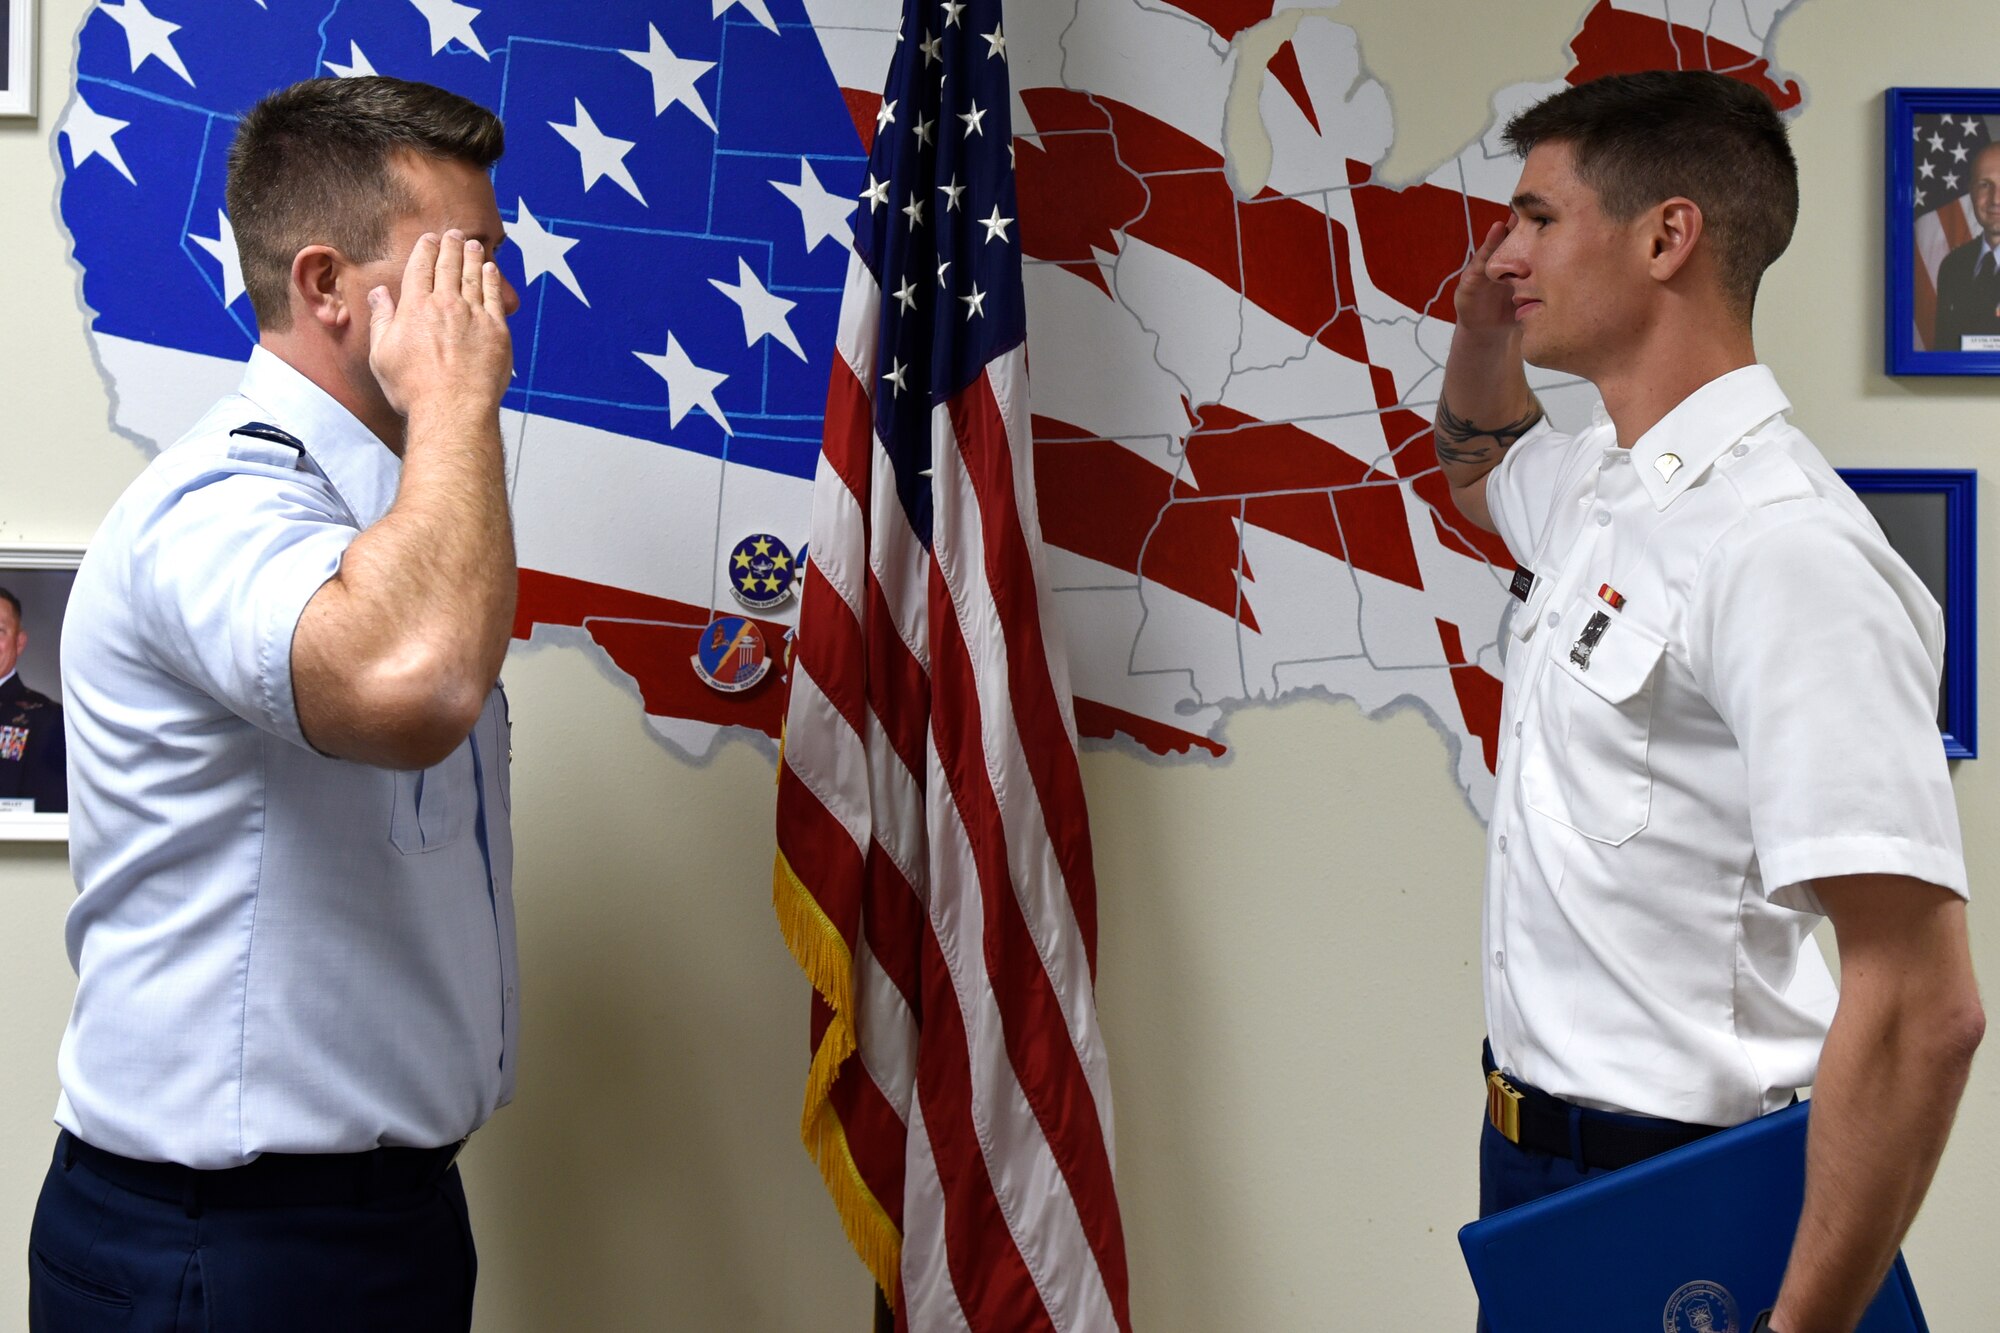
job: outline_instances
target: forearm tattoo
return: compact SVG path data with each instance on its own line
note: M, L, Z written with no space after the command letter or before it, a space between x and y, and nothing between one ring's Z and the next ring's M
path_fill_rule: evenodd
M1496 427L1477 425L1453 413L1441 396L1435 414L1435 441L1437 457L1443 464L1477 464L1497 461L1497 456L1511 447L1543 419L1544 411L1540 403L1531 395L1530 411L1518 420ZM1472 446L1472 441L1491 440L1492 444Z

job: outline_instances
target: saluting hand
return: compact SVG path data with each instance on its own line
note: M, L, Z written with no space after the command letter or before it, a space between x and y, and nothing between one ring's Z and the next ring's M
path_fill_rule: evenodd
M503 277L480 243L452 228L440 236L429 232L420 237L407 264L398 300L384 286L370 290L370 365L390 405L406 418L420 407L454 405L476 414L495 413L508 385L512 367L511 337L507 325Z
M1470 332L1484 334L1510 332L1515 326L1512 291L1505 285L1491 278L1488 272L1489 262L1516 223L1512 214L1505 222L1496 222L1488 230L1484 239L1460 272L1454 292L1454 303L1458 326Z

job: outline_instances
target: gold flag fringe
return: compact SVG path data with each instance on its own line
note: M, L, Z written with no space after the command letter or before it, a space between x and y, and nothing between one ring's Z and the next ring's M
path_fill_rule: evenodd
M900 1259L901 1233L862 1178L839 1119L828 1098L842 1065L857 1051L853 1019L853 961L845 941L780 851L774 865L774 905L788 949L832 1011L832 1018L810 1065L801 1123L802 1142L818 1166L849 1241L893 1306Z

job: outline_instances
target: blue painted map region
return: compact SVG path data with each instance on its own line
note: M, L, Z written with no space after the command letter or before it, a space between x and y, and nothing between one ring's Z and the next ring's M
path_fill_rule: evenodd
M477 8L447 0L128 0L92 8L78 38L77 102L61 124L61 214L72 235L94 332L209 356L244 359L255 341L255 317L234 273L235 246L223 209L227 153L240 114L268 91L308 77L377 73L438 84L497 110L507 125L507 151L493 175L510 240L495 256L523 295L514 330L517 378L505 406L790 475L810 478L816 463L833 341L865 154L801 0L730 0L712 17L713 4L620 0L573 6L498 0Z

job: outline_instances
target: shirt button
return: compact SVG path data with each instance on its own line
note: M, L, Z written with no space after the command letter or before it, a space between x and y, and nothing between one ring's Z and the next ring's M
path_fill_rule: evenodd
M1508 847L1508 838L1504 835L1500 835L1497 841L1498 850L1504 854Z
M1494 954L1494 962L1496 969L1504 970L1505 961L1504 950L1496 950Z
M1746 456L1750 451L1749 445L1742 443L1738 443L1732 450L1733 456L1740 458Z
M505 999L507 1003L511 1004L515 1001L516 995L516 989L512 986L508 986L505 991Z
M1556 612L1552 611L1548 613L1546 620L1547 625L1552 629L1558 626L1560 622L1560 615Z
M1521 722L1516 722L1513 728L1513 734L1517 739L1522 735L1523 725Z
M1596 514L1595 519L1598 526L1602 527L1610 525L1611 517L1607 510L1599 509Z

